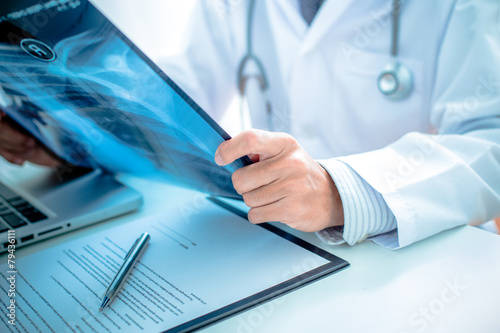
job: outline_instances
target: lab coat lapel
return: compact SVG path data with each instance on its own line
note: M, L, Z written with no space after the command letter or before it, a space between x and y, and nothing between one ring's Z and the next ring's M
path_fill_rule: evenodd
M321 42L322 38L342 16L347 9L355 0L326 0L317 14L310 27L301 46L300 51L301 54L305 53L314 48L317 43Z

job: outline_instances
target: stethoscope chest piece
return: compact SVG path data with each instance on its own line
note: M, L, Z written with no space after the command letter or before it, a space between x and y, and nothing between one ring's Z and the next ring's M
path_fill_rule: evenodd
M377 82L379 90L383 94L387 97L394 100L399 100L403 99L408 96L412 88L413 83L411 71L405 66L396 61L393 61L385 67L379 76Z

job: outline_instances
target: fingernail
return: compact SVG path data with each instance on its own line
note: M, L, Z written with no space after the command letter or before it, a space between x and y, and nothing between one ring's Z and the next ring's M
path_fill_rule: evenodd
M14 164L19 165L23 165L24 161L22 158L15 158L14 160Z
M218 151L217 151L215 155L215 162L219 165L223 165L223 161Z

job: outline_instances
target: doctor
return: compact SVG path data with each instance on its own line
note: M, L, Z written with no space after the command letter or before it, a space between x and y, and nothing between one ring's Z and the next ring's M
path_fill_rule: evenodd
M391 249L403 247L449 228L468 223L481 223L500 215L500 3L496 0L389 1L239 0L197 1L192 24L183 53L177 57L165 59L159 65L204 109L219 121L235 94L241 94L248 102L253 130L244 131L218 148L215 158L218 164L225 165L244 155L250 155L256 163L233 173L233 184L251 208L248 219L252 222L280 221L300 230L317 232L319 237L329 244L347 243L352 245L369 238ZM38 148L29 147L30 138L18 138L15 145L4 136L0 143L0 152L11 161L29 160L24 153L36 154Z

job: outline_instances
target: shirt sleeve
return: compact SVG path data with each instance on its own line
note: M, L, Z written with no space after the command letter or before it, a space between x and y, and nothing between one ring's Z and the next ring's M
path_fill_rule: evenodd
M344 163L335 159L318 161L330 175L335 183L341 197L344 213L344 227L331 227L317 232L318 237L327 244L336 245L346 242L351 246L362 241L369 237L385 233L395 229L397 225L395 217L385 202L381 194L376 191L350 167Z

